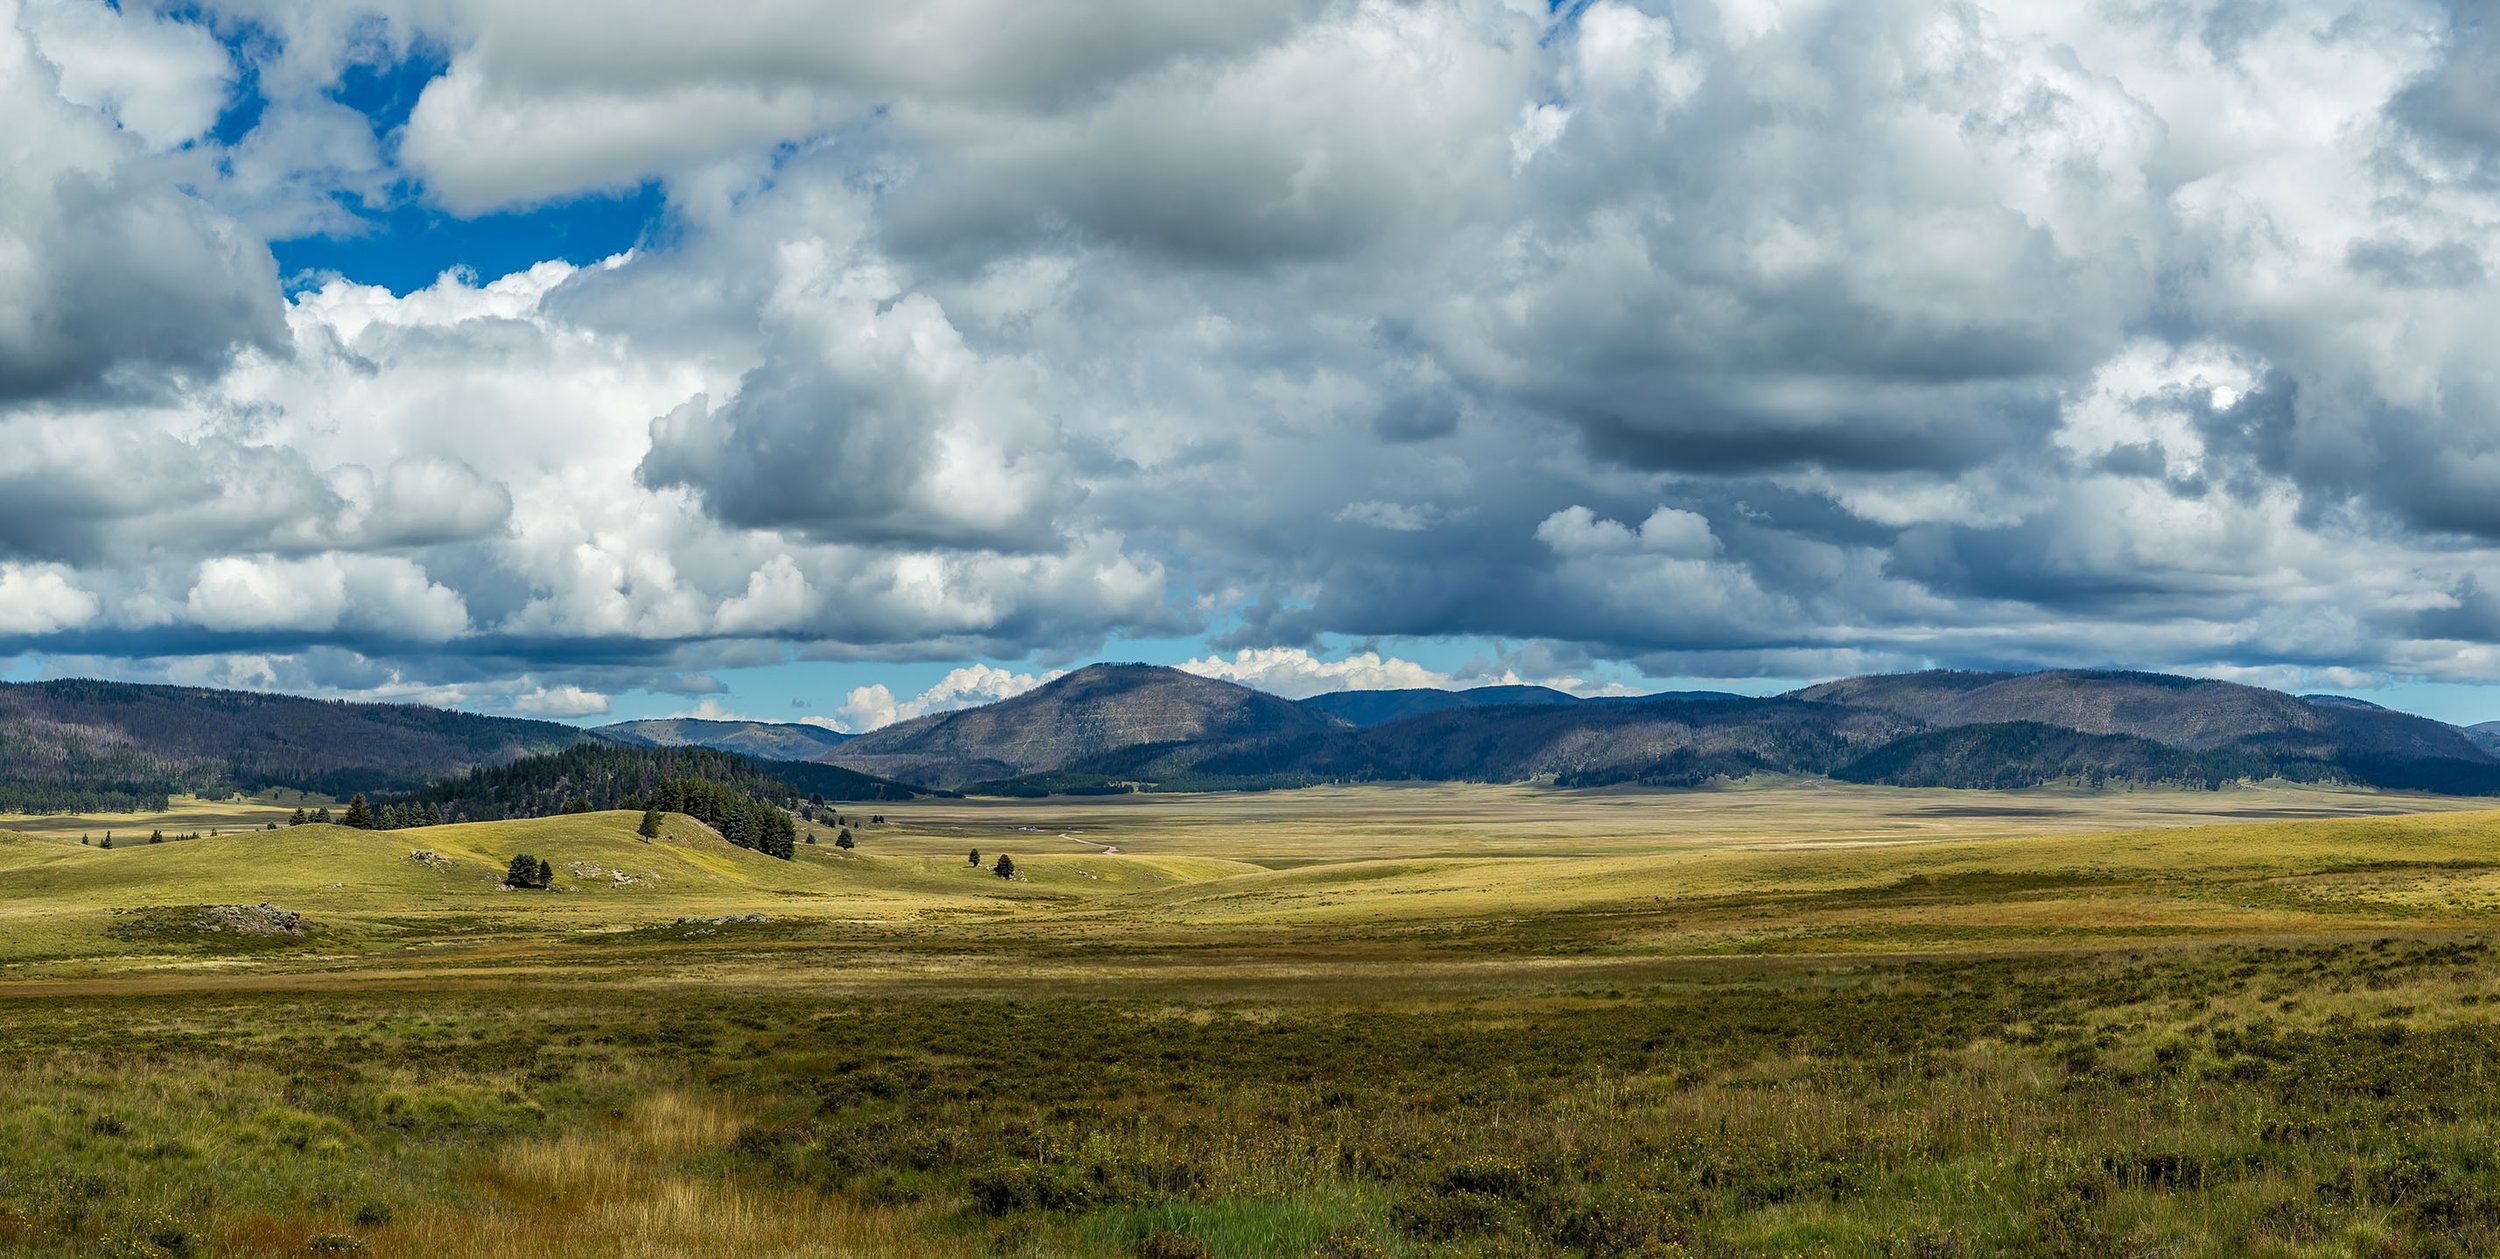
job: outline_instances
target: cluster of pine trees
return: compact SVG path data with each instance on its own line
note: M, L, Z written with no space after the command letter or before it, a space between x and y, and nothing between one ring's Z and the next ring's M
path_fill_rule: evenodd
M641 807L670 780L696 780L717 784L735 794L787 809L824 805L824 796L855 787L883 791L898 786L831 766L766 763L708 749L691 747L651 748L592 742L494 767L477 769L386 800L381 807L432 807L444 816L486 821ZM851 795L852 799L894 797Z
M783 809L719 783L700 779L668 779L642 801L644 808L687 815L712 827L733 844L786 860L794 858L797 835L795 824Z

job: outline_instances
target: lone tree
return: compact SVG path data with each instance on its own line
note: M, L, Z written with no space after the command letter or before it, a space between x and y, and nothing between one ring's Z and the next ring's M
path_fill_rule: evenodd
M650 807L645 810L638 829L639 836L647 839L660 836L663 811L656 807Z
M350 800L342 819L342 824L348 827L360 829L373 829L375 822L374 816L366 798L362 793L358 793Z
M299 805L293 812L288 820L288 826L299 826L307 824L309 817L305 809Z
M1011 857L1001 854L993 867L993 871L1001 880L1013 879L1015 875L1015 866Z
M969 863L976 868L982 864L982 857L979 850L976 848L970 851L969 858Z
M553 871L546 862L529 854L515 855L509 864L504 879L505 886L519 889L542 888L550 887Z
M848 829L844 829L839 832L835 841L835 846L841 849L848 850L855 847L853 836Z

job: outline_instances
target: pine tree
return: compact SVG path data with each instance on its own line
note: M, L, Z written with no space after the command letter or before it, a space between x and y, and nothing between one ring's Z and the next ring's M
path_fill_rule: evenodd
M103 849L109 849L113 847L112 838L109 832L108 833L99 847Z
M993 868L994 874L1003 880L1013 879L1015 875L1015 866L1010 856L1002 854L998 858Z
M663 815L662 811L656 807L645 808L638 830L640 836L647 839L658 837L661 833L661 827Z
M293 812L288 821L288 826L299 826L307 824L309 820L306 810L299 805Z
M346 809L341 823L347 827L359 829L374 829L375 819L367 800L361 792L353 796Z
M149 841L152 844L160 844L164 842L164 835L160 828L152 831Z
M969 863L975 867L979 867L982 863L981 852L976 848L970 851L969 858Z
M334 821L329 810L325 804L315 810L310 821L315 824L330 824Z
M838 833L835 843L836 847L847 850L855 847L855 842L851 831L845 828Z
M504 880L505 886L521 889L549 887L552 879L552 870L546 863L530 854L520 854L511 859Z

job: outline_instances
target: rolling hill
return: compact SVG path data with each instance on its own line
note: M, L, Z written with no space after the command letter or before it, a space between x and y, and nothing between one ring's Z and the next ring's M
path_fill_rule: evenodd
M978 707L918 718L858 736L826 758L833 764L904 781L946 786L1056 770L1075 761L1141 745L1319 734L1349 728L1345 720L1260 691L1171 669L1139 664L1108 664L1085 667L1019 696Z
M702 747L765 760L786 761L814 761L845 744L851 736L819 726L803 724L712 720L692 718L664 718L617 723L592 729L590 735L616 743L647 747Z
M169 794L228 792L280 786L334 795L406 789L474 767L496 765L581 742L582 731L554 723L473 715L423 706L337 702L270 694L80 680L0 685L0 811L47 812L142 807L161 809Z

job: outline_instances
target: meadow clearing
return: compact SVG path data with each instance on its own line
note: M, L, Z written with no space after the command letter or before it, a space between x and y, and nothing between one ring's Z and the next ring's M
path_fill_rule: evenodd
M857 849L815 843L787 864L727 846L681 817L645 842L628 812L375 833L308 826L99 850L77 842L125 819L42 819L0 833L0 1250L34 1255L1865 1255L2473 1255L2500 1249L2500 986L2488 935L2500 922L2500 817L2472 801L2278 786L2213 792L1942 792L1772 781L1707 792L1557 792L1482 786L1347 788L1250 795L922 801L848 808ZM301 934L236 932L216 907L269 904L301 917ZM504 862L526 850L557 869L557 891L501 890Z

